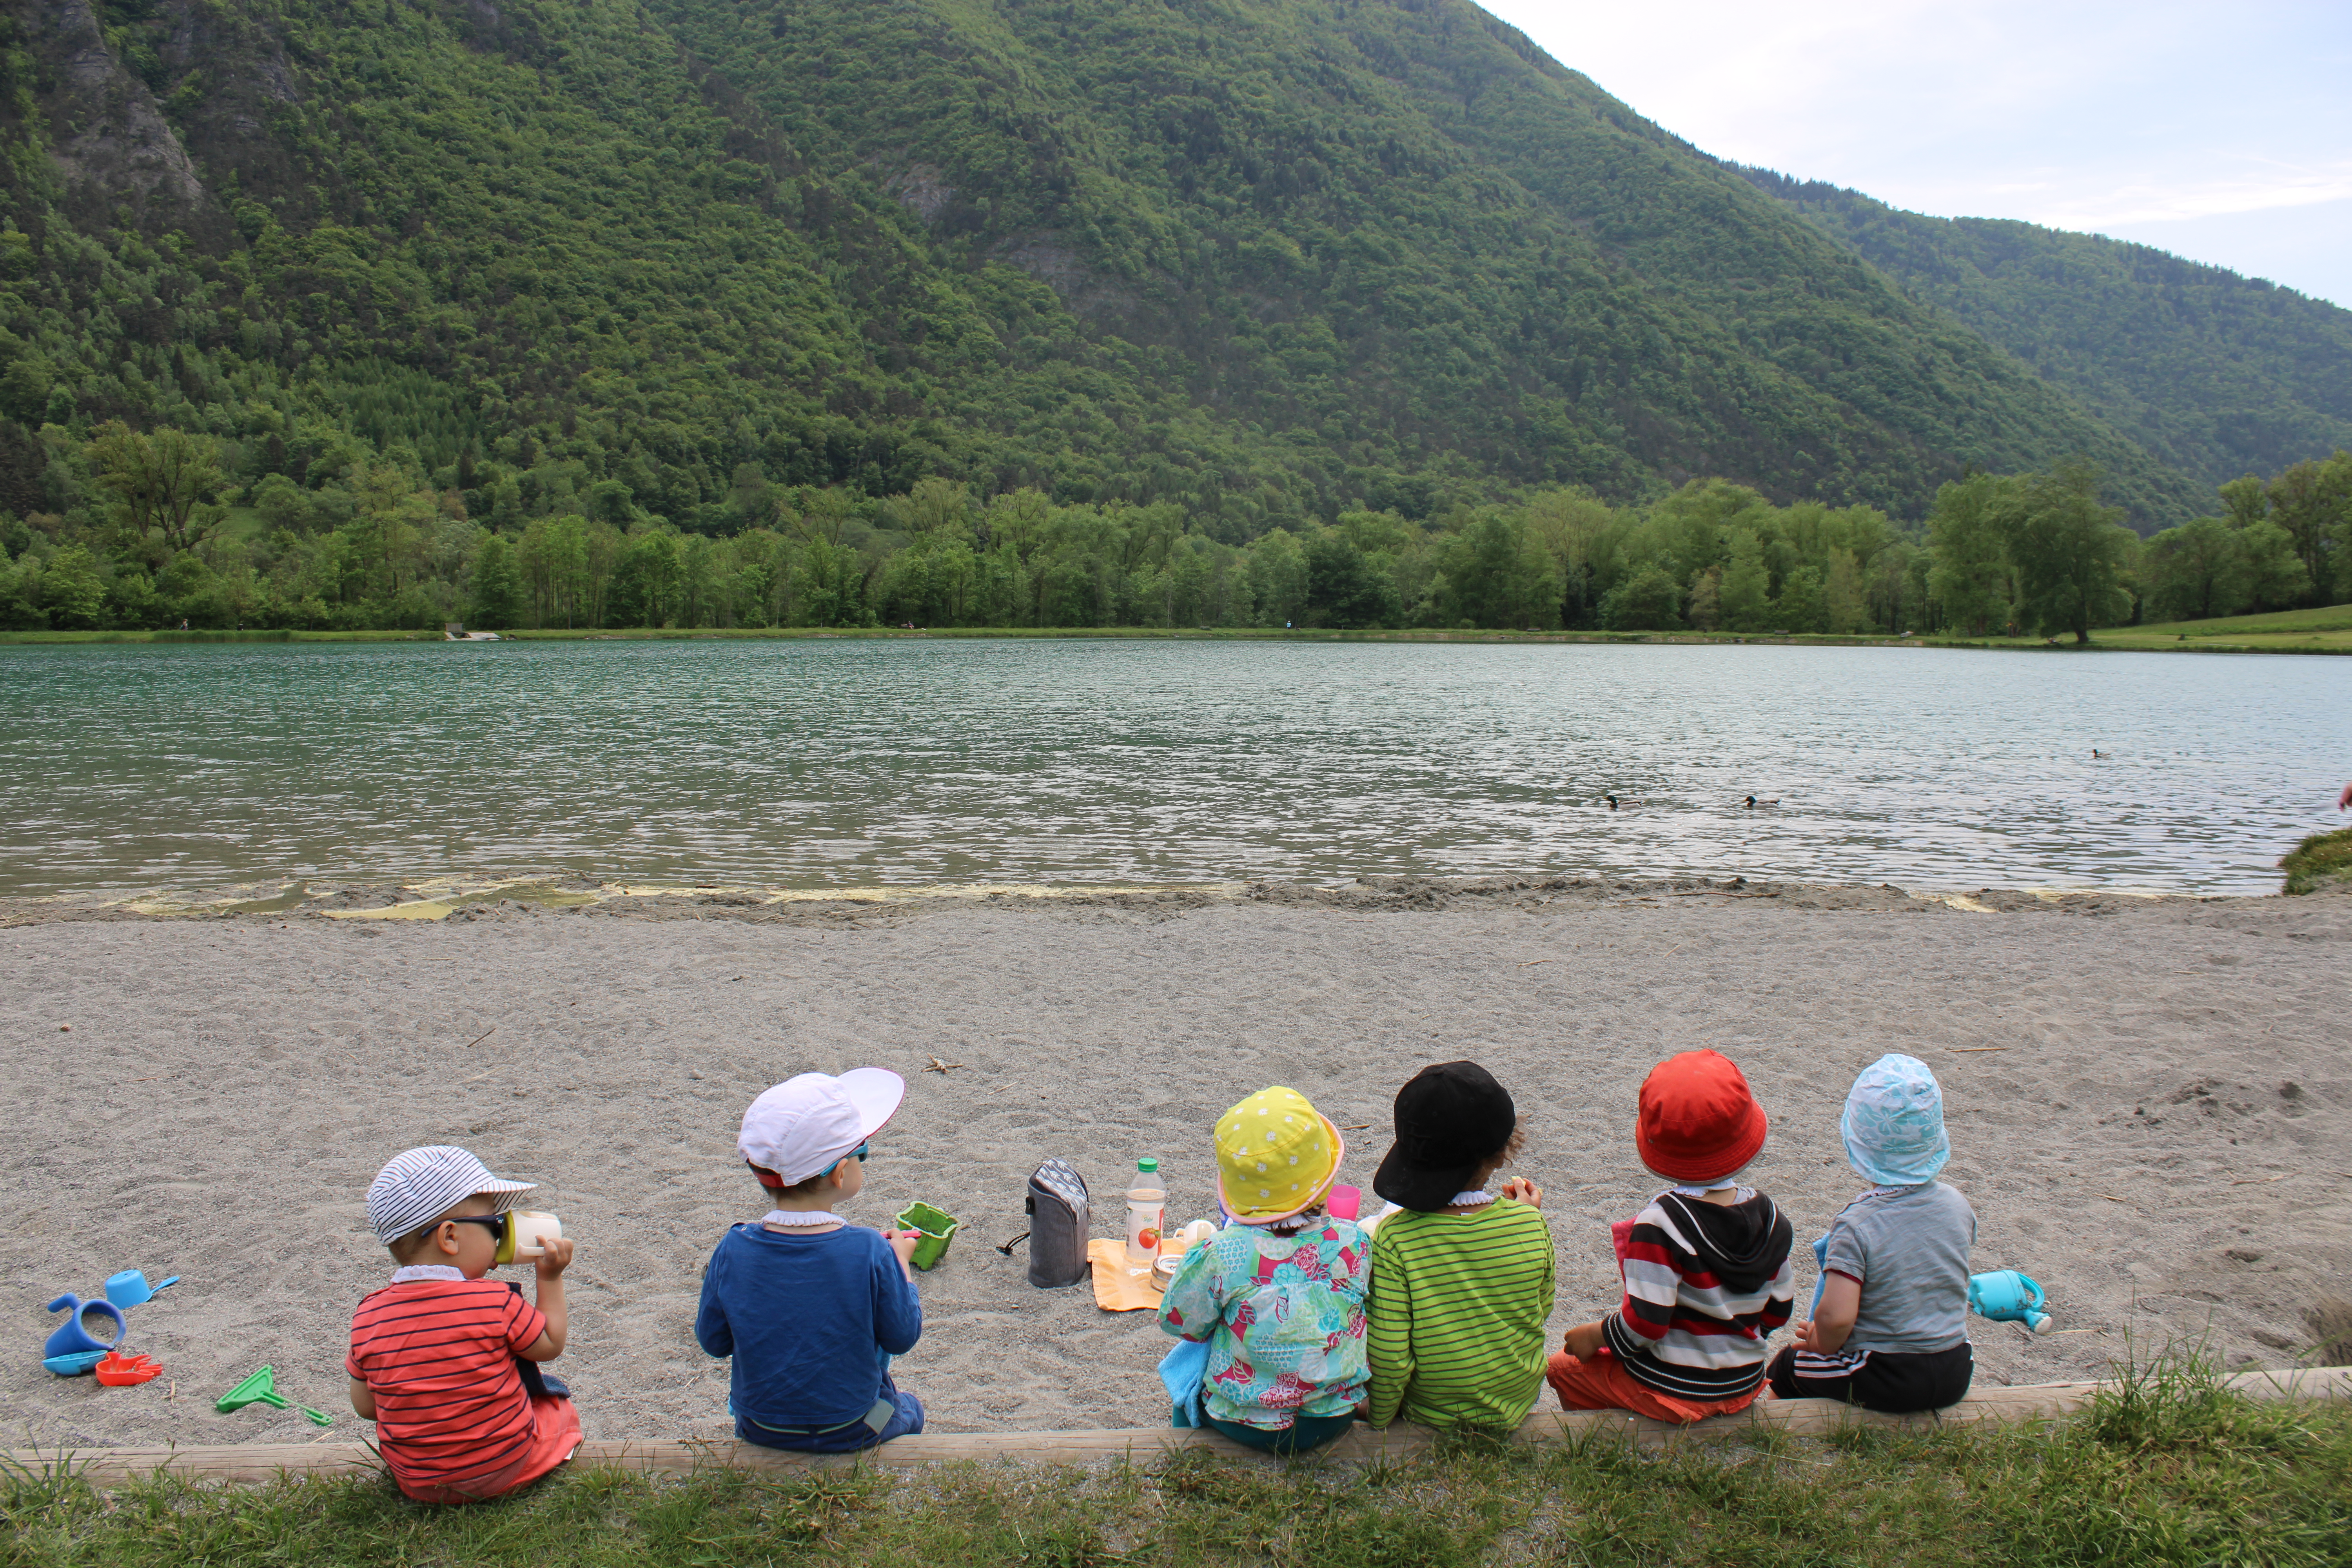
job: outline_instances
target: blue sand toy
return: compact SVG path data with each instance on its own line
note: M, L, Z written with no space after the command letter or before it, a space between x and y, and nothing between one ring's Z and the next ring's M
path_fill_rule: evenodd
M1967 1296L1971 1309L1989 1320L2023 1322L2036 1334L2047 1332L2053 1319L2044 1310L2046 1298L2044 1290L2035 1280L2017 1270L2001 1270L1970 1276Z
M163 1290L179 1282L181 1277L173 1276L152 1287L148 1285L142 1270L133 1268L117 1272L105 1281L103 1292L107 1300L118 1308L130 1309L143 1304Z
M51 1312L67 1311L68 1317L48 1337L44 1345L44 1366L60 1375L78 1375L88 1371L110 1351L121 1347L127 1336L127 1324L120 1309L103 1298L86 1301L70 1291L52 1300L46 1310ZM117 1339L110 1343L97 1339L84 1329L82 1321L85 1311L112 1317L117 1329Z

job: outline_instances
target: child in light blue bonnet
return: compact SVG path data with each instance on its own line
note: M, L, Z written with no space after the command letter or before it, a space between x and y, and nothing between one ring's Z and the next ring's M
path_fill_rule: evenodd
M1966 1396L1972 1376L1972 1355L1965 1327L1969 1252L1976 1236L1976 1215L1961 1194L1935 1179L1950 1157L1940 1088L1928 1066L1908 1055L1886 1054L1862 1071L1848 1095L1840 1127L1850 1163L1873 1186L1844 1207L1814 1248L1822 1278L1811 1318L1796 1322L1797 1343L1776 1356L1766 1375L1776 1398L1827 1397L1892 1414L1943 1408Z

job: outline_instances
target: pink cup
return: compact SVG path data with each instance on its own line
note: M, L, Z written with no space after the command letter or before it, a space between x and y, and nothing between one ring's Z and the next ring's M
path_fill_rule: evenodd
M1335 1216L1353 1221L1360 1216L1361 1194L1360 1189L1352 1185L1336 1184L1328 1189L1326 1200L1327 1212Z

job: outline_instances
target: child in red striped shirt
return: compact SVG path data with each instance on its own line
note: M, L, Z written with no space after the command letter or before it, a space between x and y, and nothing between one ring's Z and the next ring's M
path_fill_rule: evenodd
M499 1180L469 1152L447 1145L407 1150L383 1168L367 1194L372 1226L399 1264L389 1285L363 1299L353 1321L347 1366L352 1408L377 1426L378 1447L404 1494L419 1501L457 1503L500 1496L543 1476L569 1458L583 1438L580 1422L566 1389L529 1367L541 1389L526 1388L526 1365L556 1358L565 1346L567 1321L562 1278L574 1250L569 1238L548 1237L537 1263L537 1307L507 1284L485 1279L512 1221L508 1211L532 1184Z
M1634 1144L1644 1165L1678 1185L1657 1194L1634 1218L1612 1226L1624 1293L1621 1307L1601 1321L1569 1330L1563 1352L1551 1356L1546 1376L1566 1409L1621 1408L1679 1425L1743 1409L1758 1396L1765 1379L1767 1338L1790 1317L1793 1303L1792 1227L1768 1197L1737 1181L1765 1143L1769 1122L1737 1066L1712 1050L1680 1053L1653 1069L1640 1093Z

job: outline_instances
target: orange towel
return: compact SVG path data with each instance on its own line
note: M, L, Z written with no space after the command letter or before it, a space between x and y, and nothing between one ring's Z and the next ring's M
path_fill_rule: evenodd
M1091 1265L1093 1289L1097 1305L1104 1311L1158 1310L1162 1294L1152 1287L1150 1272L1130 1274L1123 1240L1090 1239L1087 1253Z

